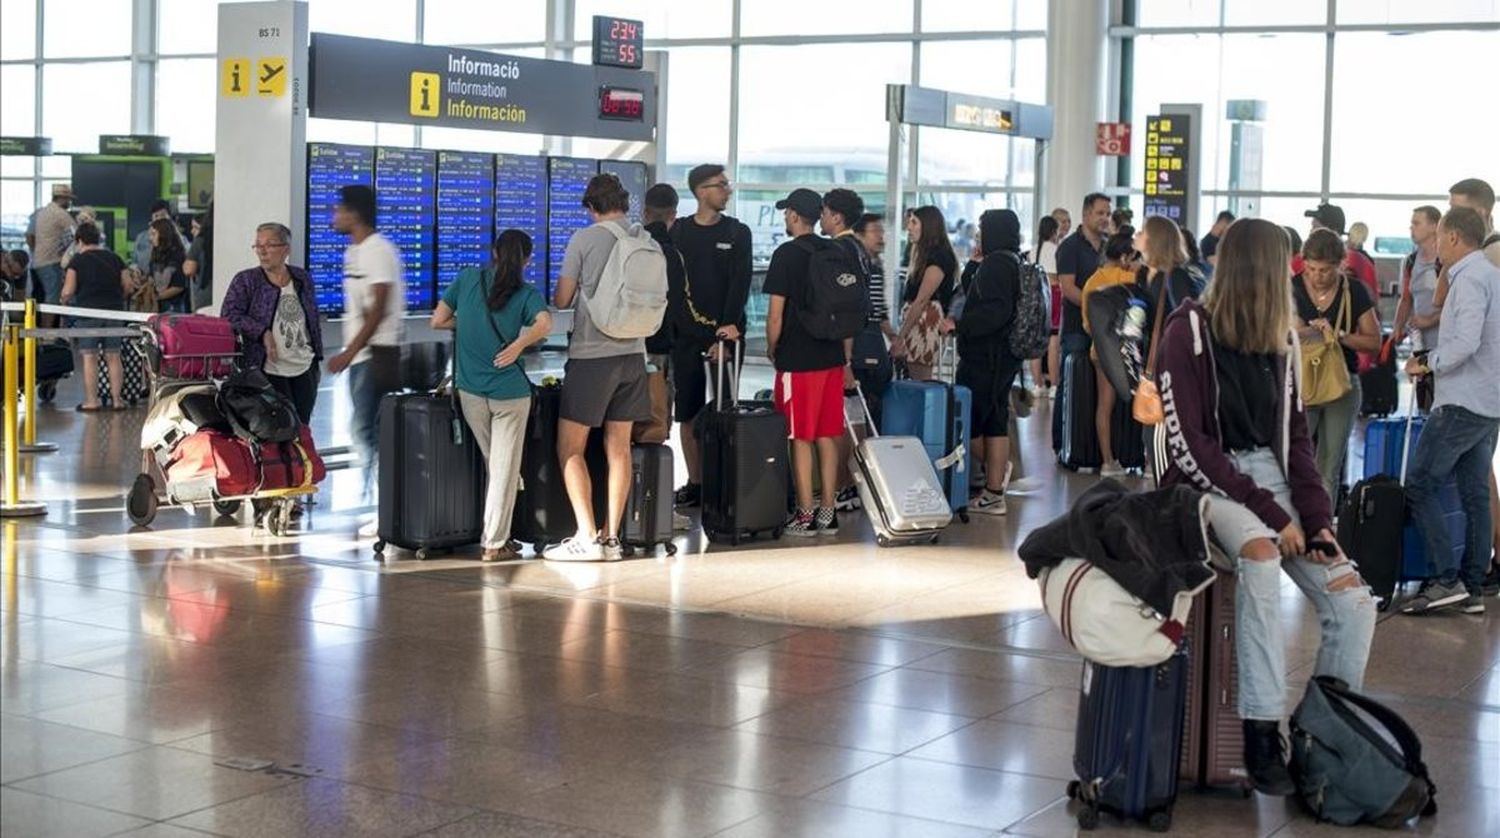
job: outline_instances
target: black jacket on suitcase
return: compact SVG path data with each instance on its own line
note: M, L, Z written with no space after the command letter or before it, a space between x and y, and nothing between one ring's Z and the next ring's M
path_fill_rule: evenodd
M388 394L381 400L379 418L379 481L377 553L387 543L413 550L439 549L477 543L482 536L483 506L486 484L485 465L476 441L460 414L454 396L425 393Z

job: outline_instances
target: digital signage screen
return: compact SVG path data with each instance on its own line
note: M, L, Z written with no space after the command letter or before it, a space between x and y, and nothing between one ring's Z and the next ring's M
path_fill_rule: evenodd
M462 269L489 264L495 217L495 174L494 155L486 153L442 151L437 154L436 197L436 267L438 300Z
M586 158L553 157L548 159L548 290L554 288L559 277L568 242L572 234L592 223L581 202L589 180L598 173L598 160Z
M376 150L375 181L378 229L399 248L404 268L405 296L408 311L430 309L434 304L433 280L435 263L436 151L381 147Z
M308 147L307 162L308 173L305 265L313 280L315 297L320 311L333 315L342 315L344 307L342 284L344 251L350 242L349 236L333 231L332 222L334 209L338 202L340 189L347 185L373 186L375 152L371 147L311 142Z
M528 234L534 243L532 259L523 279L550 300L546 279L548 262L548 223L547 219L548 171L546 157L498 153L495 157L494 190L495 232L497 236L506 229L518 229Z

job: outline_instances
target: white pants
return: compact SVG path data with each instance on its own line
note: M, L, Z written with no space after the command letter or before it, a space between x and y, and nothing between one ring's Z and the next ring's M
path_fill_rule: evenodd
M509 540L513 514L520 478L519 471L531 400L530 396L506 400L496 400L460 391L460 403L465 420L474 435L487 464L488 480L484 512L482 546L487 549L503 548Z

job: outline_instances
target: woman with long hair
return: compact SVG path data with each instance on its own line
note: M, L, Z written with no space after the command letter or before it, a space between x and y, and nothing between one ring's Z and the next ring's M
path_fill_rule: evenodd
M1356 689L1361 688L1375 623L1375 602L1367 586L1334 539L1331 503L1316 462L1300 390L1295 316L1290 283L1288 238L1280 227L1261 219L1239 219L1228 228L1219 245L1214 279L1202 303L1188 299L1166 320L1161 338L1159 383L1165 414L1167 464L1162 485L1183 484L1207 493L1205 520L1218 544L1236 565L1236 651L1239 669L1238 710L1244 726L1246 765L1258 791L1285 796L1296 790L1285 763L1285 743L1278 726L1286 714L1287 678L1281 584L1283 571L1311 601L1320 621L1321 641L1313 674L1335 676Z
M1153 307L1152 314L1156 314L1154 306L1162 291L1161 281L1167 281L1167 310L1161 313L1163 317L1187 299L1196 299L1201 295L1203 284L1202 274L1195 270L1189 250L1188 239L1174 222L1163 216L1149 216L1136 236L1133 243L1140 256L1140 265L1137 271L1137 282L1144 288Z
M941 324L946 315L956 287L958 261L948 236L946 223L941 210L934 206L922 206L913 211L906 224L910 246L909 266L904 290L900 336L906 348L906 364L913 380L931 380L942 346Z
M148 229L151 246L148 282L154 287L159 310L164 313L170 312L183 313L188 311L187 279L183 269L187 254L179 232L172 220L163 218L152 221Z
M1039 223L1036 242L1029 256L1029 260L1040 266L1047 276L1050 292L1050 334L1044 369L1042 358L1031 361L1032 378L1035 397L1049 396L1055 392L1056 383L1060 378L1060 330L1063 298L1057 282L1056 254L1062 227L1055 214L1042 217Z
M520 460L531 402L530 383L520 363L523 350L548 338L553 321L541 293L523 281L524 270L532 258L533 240L521 230L509 229L501 233L492 246L493 261L487 268L465 268L445 291L431 318L432 328L456 330L454 356L455 378L463 414L486 460L489 479L486 493L482 540L482 561L517 560L521 555L510 539L512 514L519 485Z

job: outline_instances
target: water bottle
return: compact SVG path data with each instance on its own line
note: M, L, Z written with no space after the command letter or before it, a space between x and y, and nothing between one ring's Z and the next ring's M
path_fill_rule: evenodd
M1144 339L1147 316L1146 303L1138 299L1131 299L1125 315L1124 322L1121 328L1121 336L1128 341L1139 341Z

